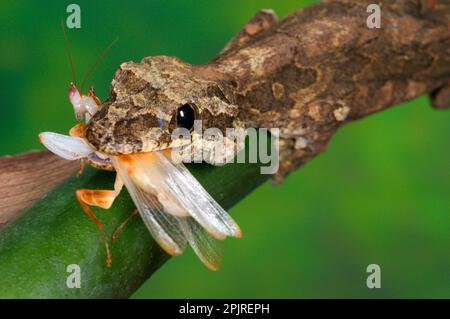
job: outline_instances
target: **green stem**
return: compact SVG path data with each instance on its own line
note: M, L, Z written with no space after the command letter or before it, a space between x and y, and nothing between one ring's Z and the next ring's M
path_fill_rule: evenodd
M19 297L36 298L127 298L169 258L154 241L140 218L134 218L124 229L112 247L113 264L109 270L106 266L105 259L106 253L100 234L95 225L84 213L75 198L75 190L82 188L101 189L111 189L114 181L113 173L88 168L79 178L73 176L67 179L0 232L0 297L5 298ZM260 175L260 164L233 164L220 167L215 167L205 164L193 164L188 167L202 184L221 205L227 209L267 179L268 175ZM127 192L123 190L111 209L107 210L93 208L94 213L100 218L107 234L111 235L114 229L134 211L134 206ZM71 264L78 264L81 270L81 288L68 288L66 282L69 274L66 267Z

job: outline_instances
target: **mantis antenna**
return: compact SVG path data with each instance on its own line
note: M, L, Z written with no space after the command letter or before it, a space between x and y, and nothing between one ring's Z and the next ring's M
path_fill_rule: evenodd
M119 39L117 36L103 51L99 56L95 63L93 65L88 72L84 78L81 85L81 90L82 92L85 83L92 74L92 73L95 69L95 68L105 55L111 48Z
M70 49L70 45L64 25L63 17L61 15L61 29L62 29L65 41L67 53L69 58L72 74L72 79L75 84L76 82L76 75L74 66L72 58Z
M84 78L81 85L80 92L82 92L85 83L89 78L92 74L98 64L103 58L105 55L118 40L120 38L116 37L103 51L88 72ZM66 48L70 63L72 75L73 83L77 84L76 83L76 75L72 57L70 47L70 43L68 40L67 34L64 25L64 21L62 16L61 19L61 29L62 29L66 45Z

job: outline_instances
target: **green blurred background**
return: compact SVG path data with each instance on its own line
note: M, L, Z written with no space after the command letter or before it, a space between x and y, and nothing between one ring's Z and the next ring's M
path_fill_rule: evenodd
M431 109L427 97L421 98L349 125L340 130L325 153L289 177L282 185L275 187L267 183L255 191L230 211L246 234L243 239L225 241L225 263L219 273L212 272L203 267L191 251L169 261L134 294L135 298L158 297L285 297L289 298L336 297L450 297L450 147L450 112L441 112ZM82 77L105 47L118 35L120 40L99 65L88 85L94 85L99 98L106 98L113 73L121 62L140 59L150 55L175 55L190 63L205 63L212 59L255 12L263 8L273 8L280 17L315 1L284 0L270 1L198 1L80 1L82 28L67 31L78 77ZM2 1L0 5L0 146L0 155L15 154L32 149L43 149L36 138L40 131L66 132L75 122L73 111L66 98L71 75L59 21L70 1ZM371 290L366 287L366 266L372 263L380 264L382 273L382 288Z

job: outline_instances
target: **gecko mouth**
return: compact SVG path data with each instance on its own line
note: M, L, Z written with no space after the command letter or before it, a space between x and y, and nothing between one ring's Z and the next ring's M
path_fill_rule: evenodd
M97 153L99 152L92 152L94 153L89 154L87 158L87 160L95 166L102 167L109 166L113 165L112 164L110 157L102 157Z

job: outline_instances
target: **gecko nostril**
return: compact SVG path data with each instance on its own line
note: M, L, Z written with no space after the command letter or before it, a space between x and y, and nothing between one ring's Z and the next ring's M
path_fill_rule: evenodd
M164 128L165 124L165 123L164 119L158 118L157 117L157 122L159 127L162 129Z

